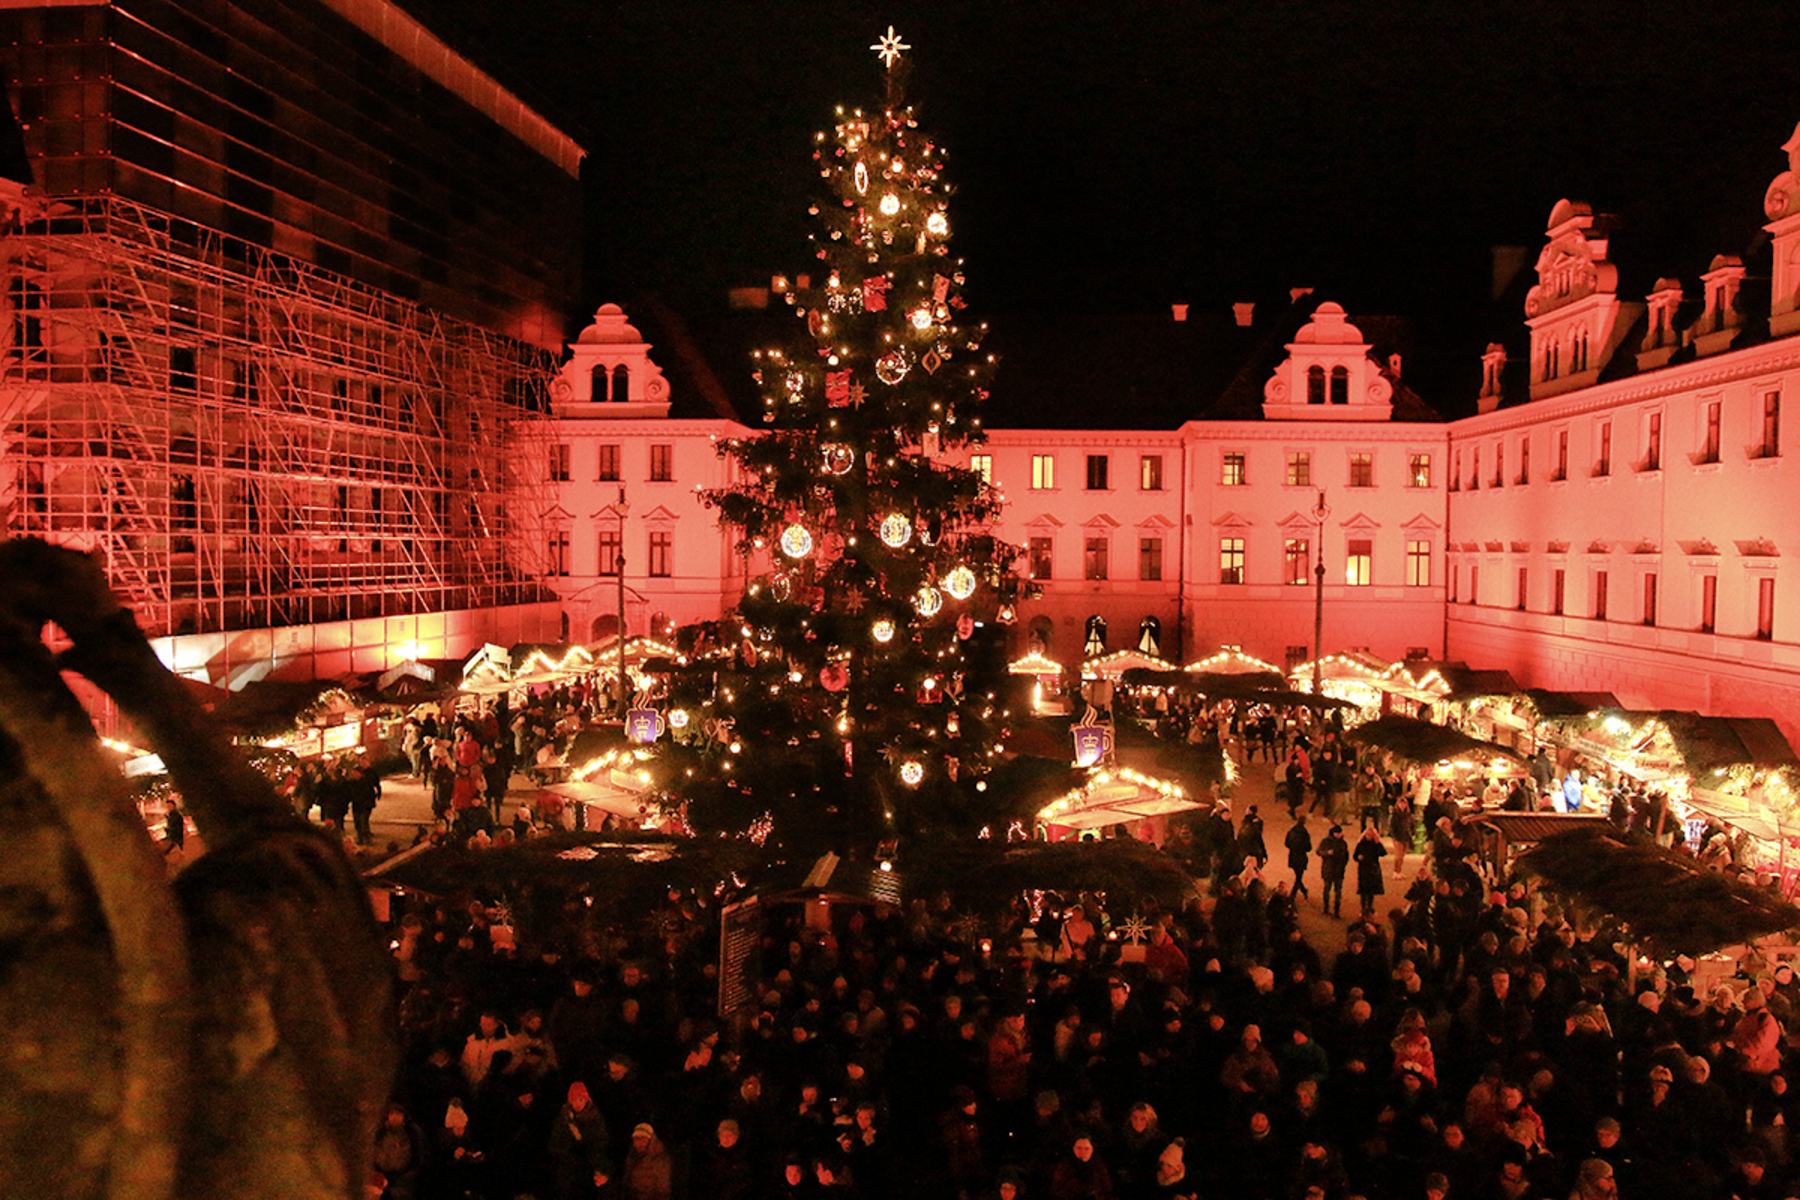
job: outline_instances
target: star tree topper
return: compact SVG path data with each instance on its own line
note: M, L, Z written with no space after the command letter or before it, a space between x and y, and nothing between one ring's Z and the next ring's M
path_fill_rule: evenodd
M877 42L868 48L874 50L891 72L895 62L904 51L911 50L911 46L902 42L890 23L886 35L879 37Z

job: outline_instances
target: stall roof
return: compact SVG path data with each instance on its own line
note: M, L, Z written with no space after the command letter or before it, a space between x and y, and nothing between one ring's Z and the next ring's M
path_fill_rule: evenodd
M1490 695L1511 695L1519 692L1519 685L1512 675L1504 670L1480 670L1471 668L1460 662L1438 662L1425 665L1435 668L1449 688L1447 699L1458 700Z
M1655 716L1667 727L1690 774L1742 764L1766 767L1800 767L1800 758L1772 718L1706 717L1692 712L1664 710L1656 713L1623 714L1629 718Z
M1484 813L1473 822L1492 827L1506 844L1534 844L1563 831L1606 822L1606 816L1598 813L1549 813L1500 811Z
M1498 755L1522 761L1524 757L1510 748L1471 737L1458 730L1415 718L1398 715L1387 715L1349 730L1345 736L1349 741L1385 749L1417 763L1435 763L1467 754Z
M1527 689L1525 695L1534 703L1541 718L1554 719L1584 716L1593 712L1620 708L1620 702L1612 693L1603 691L1560 691L1545 689Z

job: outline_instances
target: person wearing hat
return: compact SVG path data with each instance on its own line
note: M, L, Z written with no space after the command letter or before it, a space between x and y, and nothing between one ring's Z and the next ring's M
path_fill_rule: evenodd
M1781 1026L1769 1009L1762 985L1753 981L1745 990L1742 1000L1743 1013L1733 1028L1729 1042L1739 1057L1739 1068L1755 1082L1763 1081L1780 1066L1780 1053L1783 1037Z
M1271 1095L1279 1089L1280 1083L1279 1069L1273 1058L1263 1045L1261 1029L1257 1024L1247 1024L1242 1031L1239 1047L1227 1058L1221 1070L1220 1080L1228 1092L1247 1099L1261 1095Z
M626 1157L622 1174L624 1200L669 1200L672 1192L672 1164L670 1155L651 1124L644 1122L636 1125L631 1132L631 1149Z
M1321 907L1333 917L1341 916L1343 890L1350 853L1341 825L1333 824L1318 848L1322 886Z

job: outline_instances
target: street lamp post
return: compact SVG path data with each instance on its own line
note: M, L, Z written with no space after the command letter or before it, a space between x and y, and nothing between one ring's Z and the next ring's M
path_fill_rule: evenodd
M629 702L626 678L626 633L624 555L625 525L628 508L624 486L620 485L617 509L619 524L619 537L614 566L617 579L618 688L616 710L622 723L625 719Z
M1324 489L1320 489L1313 513L1317 523L1317 539L1315 575L1315 613L1314 650L1312 676L1312 690L1315 697L1321 695L1323 589L1326 570L1323 555L1324 523L1330 511L1326 503Z

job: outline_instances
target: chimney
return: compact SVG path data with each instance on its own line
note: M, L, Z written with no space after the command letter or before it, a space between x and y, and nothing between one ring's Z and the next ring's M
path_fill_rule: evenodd
M1189 308L1188 304L1177 303L1171 305L1172 315L1174 321L1178 323L1186 322Z
M1239 302L1232 305L1235 320L1237 327L1251 327L1253 319L1254 302Z

